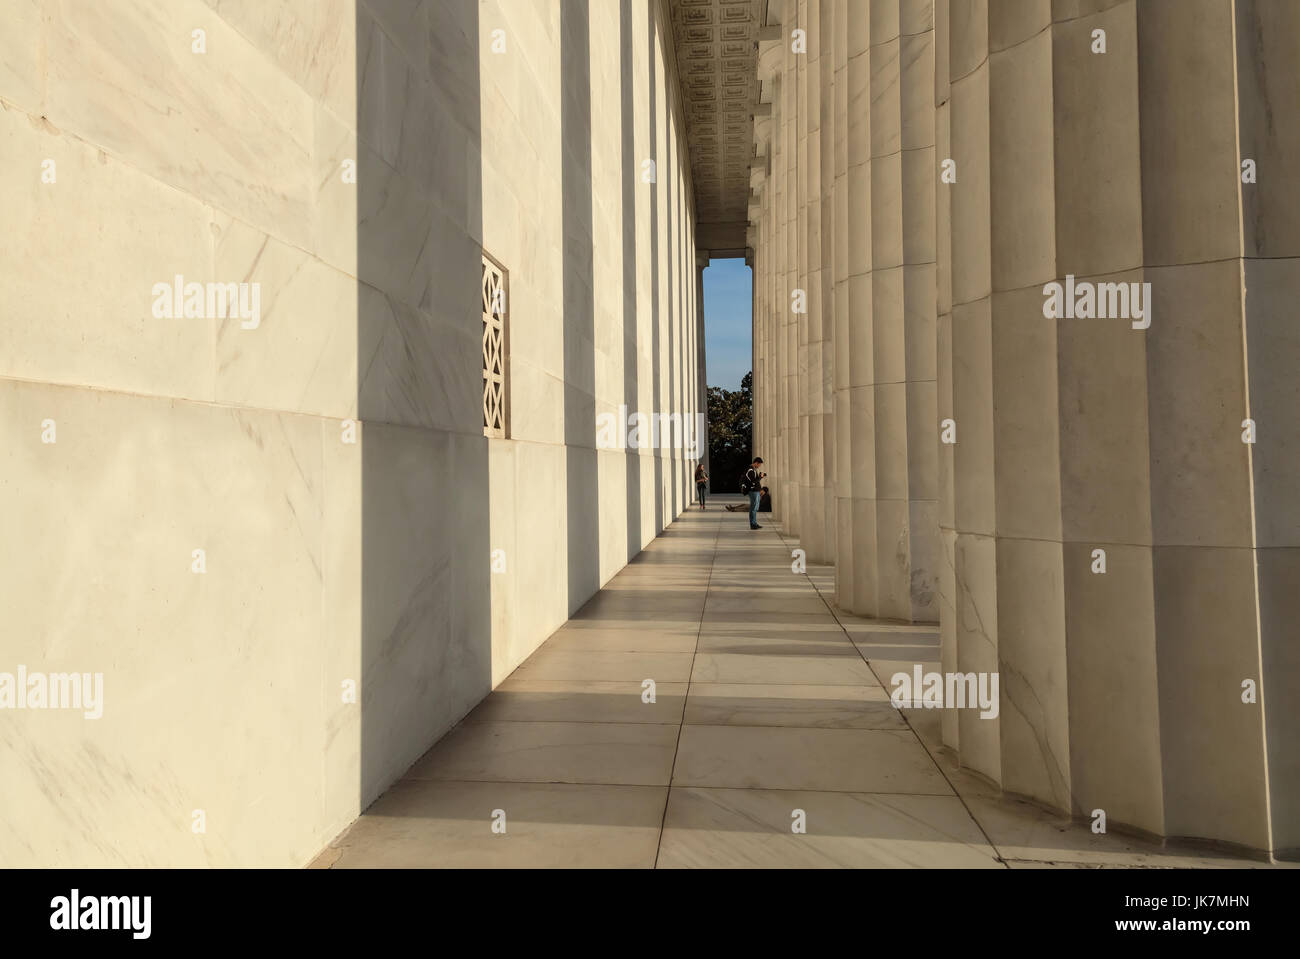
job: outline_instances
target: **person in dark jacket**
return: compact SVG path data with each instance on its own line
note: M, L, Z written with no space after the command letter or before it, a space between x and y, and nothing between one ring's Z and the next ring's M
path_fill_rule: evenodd
M706 496L708 481L708 477L701 462L697 467L694 475L697 491L698 501L701 509L706 509Z
M757 516L762 490L762 479L768 475L760 470L764 460L755 456L750 469L746 471L742 481L742 491L748 494L750 502L749 515L750 527L753 531L762 528L757 522Z

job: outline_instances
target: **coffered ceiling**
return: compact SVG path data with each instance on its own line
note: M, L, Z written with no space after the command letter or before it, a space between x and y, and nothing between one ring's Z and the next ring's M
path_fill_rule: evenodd
M684 105L697 212L697 244L701 250L744 250L748 215L751 159L753 152L753 115L759 92L756 70L758 30L767 0L670 0L676 56Z

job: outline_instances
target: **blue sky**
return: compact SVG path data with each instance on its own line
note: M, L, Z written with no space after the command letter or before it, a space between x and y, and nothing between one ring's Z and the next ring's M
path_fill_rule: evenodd
M707 384L734 391L739 389L741 380L752 367L752 272L743 259L713 260L703 273L705 321Z

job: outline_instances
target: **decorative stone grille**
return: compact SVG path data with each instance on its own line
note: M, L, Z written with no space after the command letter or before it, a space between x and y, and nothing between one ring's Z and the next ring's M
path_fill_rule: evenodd
M508 385L507 380L508 358L507 318L508 314L508 272L484 251L482 258L481 291L483 327L482 337L483 381L483 428L485 436L504 439L508 434Z

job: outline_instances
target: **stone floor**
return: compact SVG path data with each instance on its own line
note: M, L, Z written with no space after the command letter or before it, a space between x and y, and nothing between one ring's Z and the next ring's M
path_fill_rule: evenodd
M917 663L938 671L937 628L875 623L833 609L833 568L810 566L806 575L791 571L793 541L770 522L754 533L743 514L723 511L721 496L706 510L691 509L665 531L319 856L316 867L937 867L1258 866L1262 863L1154 845L1070 823L1027 804L1001 798L997 790L960 769L939 743L939 710L895 710L881 681ZM654 703L643 702L644 681L654 680ZM802 810L807 832L793 833L796 811ZM505 831L492 830L503 813Z

